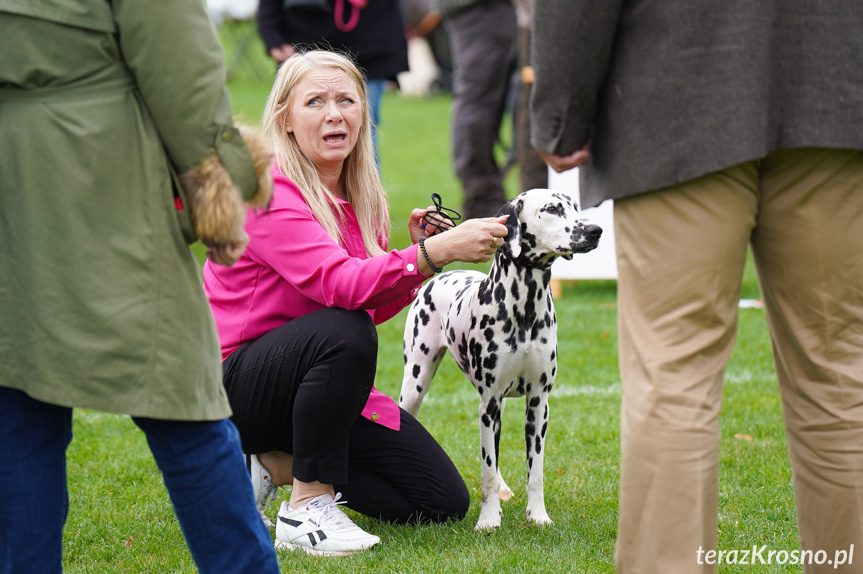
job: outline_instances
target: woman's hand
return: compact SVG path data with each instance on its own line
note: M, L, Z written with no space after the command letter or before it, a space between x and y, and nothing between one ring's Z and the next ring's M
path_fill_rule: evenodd
M452 262L459 261L470 263L479 263L488 261L493 257L497 249L502 245L507 234L507 230L504 224L508 216L472 219L444 232L438 232L427 238L424 243L426 251L433 264L438 267L442 267ZM428 265L421 253L418 259L420 271L427 275L432 275L432 269Z
M445 231L453 226L452 220L443 215L435 214L436 209L434 206L430 206L425 209L414 209L411 213L409 218L408 227L412 242L415 244L423 237L427 238L436 235ZM426 217L431 212L429 218L439 222L439 225L427 224L423 227Z

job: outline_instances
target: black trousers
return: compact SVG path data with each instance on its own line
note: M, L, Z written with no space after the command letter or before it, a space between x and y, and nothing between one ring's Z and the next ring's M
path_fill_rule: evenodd
M318 481L332 485L346 498L348 507L367 515L397 522L436 521L465 517L469 504L468 490L451 460L424 427L409 414L401 410L401 428L396 432L360 416L375 378L377 351L377 331L368 313L332 308L310 313L287 323L240 347L223 362L224 382L245 452L254 454L277 450L293 454L293 476L304 482Z

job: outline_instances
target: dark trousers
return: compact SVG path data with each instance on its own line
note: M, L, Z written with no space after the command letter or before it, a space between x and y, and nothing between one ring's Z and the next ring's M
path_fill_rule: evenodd
M456 173L462 184L464 196L463 215L467 218L494 216L506 200L503 185L503 176L494 156L494 147L499 138L499 131L505 107L506 96L515 62L516 17L514 8L509 0L492 0L474 5L449 17L446 23L450 35L454 68L451 134L453 159Z
M244 451L251 454L278 450L293 454L293 476L304 482L318 481L332 485L345 496L348 507L367 515L398 522L463 518L469 505L469 493L455 466L433 437L411 416L402 410L400 431L394 431L360 416L374 381L377 355L377 331L368 313L334 308L313 312L289 322L236 350L223 363L225 386L234 412L233 420L239 430Z

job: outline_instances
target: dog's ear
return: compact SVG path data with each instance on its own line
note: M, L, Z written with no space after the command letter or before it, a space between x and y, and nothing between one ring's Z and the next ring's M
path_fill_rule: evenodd
M523 207L523 199L515 198L503 205L497 214L498 216L509 215L505 223L508 233L505 239L505 246L508 246L512 254L513 259L518 258L521 251L521 228L520 217Z

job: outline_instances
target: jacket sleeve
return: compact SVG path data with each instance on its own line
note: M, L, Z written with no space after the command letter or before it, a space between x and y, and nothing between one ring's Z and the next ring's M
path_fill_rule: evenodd
M146 2L135 0L114 0L113 9L123 59L136 80L144 103L150 114L171 161L178 172L185 173L197 167L215 151L244 197L250 197L258 187L253 162L233 123L229 98L226 87L223 55L214 25L202 0L150 0Z
M327 234L305 205L298 200L295 204L282 204L263 212L249 214L246 227L251 242L245 254L259 264L271 268L308 298L328 307L337 307L353 310L360 309L379 310L380 318L375 314L376 324L390 318L411 301L426 277L417 270L417 245L367 258L354 257Z
M597 98L604 85L621 7L623 0L535 0L531 53L535 77L530 106L532 127L531 143L535 148L565 156L582 147L589 139L596 109Z
M285 16L283 8L283 0L260 0L257 16L257 25L259 33L267 50L290 42L286 35L286 28L284 20Z

